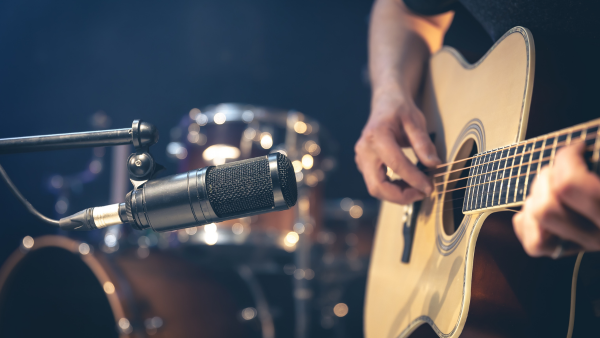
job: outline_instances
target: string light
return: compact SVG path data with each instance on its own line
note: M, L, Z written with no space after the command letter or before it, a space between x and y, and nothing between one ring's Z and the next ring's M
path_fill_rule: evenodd
M350 209L354 204L353 200L350 198L346 197L341 200L340 205L341 209L345 211L349 211Z
M344 303L339 303L335 305L333 310L334 314L338 317L343 317L347 315L349 310L347 305Z
M255 308L251 307L246 307L248 308L243 309L241 313L242 318L247 321L250 320L254 319L257 315L257 311Z
M220 125L224 124L226 122L227 118L225 114L221 112L219 112L214 115L213 119L215 123L215 124Z
M360 218L363 214L363 210L361 206L357 205L354 205L350 208L349 213L351 217L356 219Z
M273 144L273 140L271 134L266 132L264 133L262 133L261 136L260 143L262 148L266 149L270 149L271 148Z
M115 292L115 288L114 284L109 281L108 281L104 283L103 288L106 294L113 294Z
M233 160L239 158L240 154L241 154L240 150L236 147L231 146L223 144L216 144L212 145L203 151L202 156L204 160L208 161L212 161L216 164L221 164L225 163L228 158Z
M314 163L314 160L312 156L308 154L305 154L302 158L302 167L307 170L311 169Z
M198 125L203 126L207 124L208 122L208 116L204 114L200 113L201 114L198 114L195 120Z
M294 125L294 131L295 131L300 134L302 134L306 132L308 128L306 124L302 121L296 121Z
M207 245L213 245L217 243L218 241L218 236L217 227L215 223L211 223L204 226L204 240Z
M302 162L298 160L296 160L292 162L293 167L295 172L298 173L302 171Z
M297 232L291 231L285 236L284 243L286 246L291 247L295 245L299 240L299 236Z
M81 243L78 247L78 249L81 255L86 255L90 253L90 246L86 243Z
M234 223L232 227L232 232L236 235L240 235L244 232L244 228L243 224L239 223Z
M30 236L25 236L22 241L23 246L27 249L31 249L33 247L34 243L34 239Z
M196 108L192 108L189 113L189 117L193 120L195 120L201 113L200 109Z
M254 114L252 111L248 110L247 110L243 112L241 117L244 122L249 123L254 119Z

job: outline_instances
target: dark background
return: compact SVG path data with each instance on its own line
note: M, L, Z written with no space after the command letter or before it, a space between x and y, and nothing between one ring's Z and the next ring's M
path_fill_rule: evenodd
M6 0L0 3L0 138L94 130L92 115L102 112L111 119L108 128L128 128L134 119L143 119L157 125L162 139L150 150L157 161L167 167L167 174L175 173L178 165L165 155L170 132L191 109L224 102L235 102L297 110L319 121L337 145L337 168L328 177L324 191L325 198L334 203L345 197L364 200L365 212L371 211L367 234L374 232L377 203L368 196L363 180L354 163L353 147L368 116L370 93L367 71L367 32L372 0L310 0L300 1L250 0L104 1L98 2L30 0ZM72 150L0 156L0 162L23 193L38 210L52 218L61 218L55 208L59 192L49 186L54 175L75 178L66 194L69 201L66 216L89 207L109 204L111 154L109 149L103 159L103 170L88 183L77 183L94 157L91 149ZM39 223L0 183L0 265L20 245L24 235L35 237L56 232L55 228ZM328 267L326 272L345 281L339 285L330 283L333 289L346 290L344 298L351 310L336 328L337 336L362 337L362 310L366 277L365 266L354 275ZM457 47L469 61L476 61L492 43L490 39L464 8L459 8L445 42ZM312 326L317 328L321 315L317 310ZM100 240L82 236L74 235L91 243Z
M110 128L127 128L136 117L152 122L160 129L161 141L151 149L158 162L167 166L167 173L175 173L176 164L167 159L165 149L169 139L169 131L191 108L224 102L239 102L298 110L320 121L339 144L337 171L329 179L325 191L327 198L364 198L368 195L353 160L353 146L367 117L369 105L369 88L366 80L368 17L372 1L276 1L272 0L134 1L5 1L0 4L0 138L91 130L90 118L95 112L103 111L111 118ZM54 208L57 198L48 188L49 177L56 174L71 175L85 170L91 158L91 149L0 156L0 162L16 184L37 209L50 217L59 218ZM2 184L0 190L0 263L16 248L24 235L36 236L54 232L53 228L39 223L31 217ZM67 215L91 206L107 204L109 195L110 157L108 152L103 170L93 182L85 184L71 194Z

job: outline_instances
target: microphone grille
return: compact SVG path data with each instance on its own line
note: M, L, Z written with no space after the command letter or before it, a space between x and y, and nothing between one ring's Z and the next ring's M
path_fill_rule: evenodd
M274 207L273 190L270 173L269 163L266 157L255 158L231 163L210 168L206 175L206 187L209 201L216 215L221 218L234 216L255 211L271 209Z
M293 167L288 157L280 153L277 154L278 170L279 176L281 189L284 199L288 207L289 208L295 205L297 201L297 186L294 168Z

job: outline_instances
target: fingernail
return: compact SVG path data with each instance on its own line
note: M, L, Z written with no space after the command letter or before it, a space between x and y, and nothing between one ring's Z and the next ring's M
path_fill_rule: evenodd
M431 194L433 189L432 188L430 185L426 185L428 186L425 186L423 190L426 196L432 195Z

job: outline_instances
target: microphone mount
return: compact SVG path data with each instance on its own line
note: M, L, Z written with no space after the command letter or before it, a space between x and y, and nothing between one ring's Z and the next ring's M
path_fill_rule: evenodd
M157 128L153 124L140 120L134 120L131 128L46 135L11 138L0 139L0 154L22 153L55 150L112 146L132 144L136 151L130 155L127 162L127 170L131 182L136 190L150 180L157 173L165 168L155 161L149 151L150 147L158 142L159 136ZM63 218L59 221L48 218L35 209L20 192L0 165L0 177L7 185L15 196L28 210L32 214L41 221L66 230L90 230L98 228L94 223L93 207L68 217ZM123 209L119 203L116 208L96 208L97 217L101 220L114 223L125 211L123 202Z
M0 154L22 153L55 150L112 146L132 144L136 151L130 155L127 162L127 170L130 179L135 189L144 184L157 173L165 168L161 165L156 163L149 151L150 147L158 142L159 137L158 130L153 124L137 119L132 122L132 128L127 128L107 130L34 136L0 139Z

